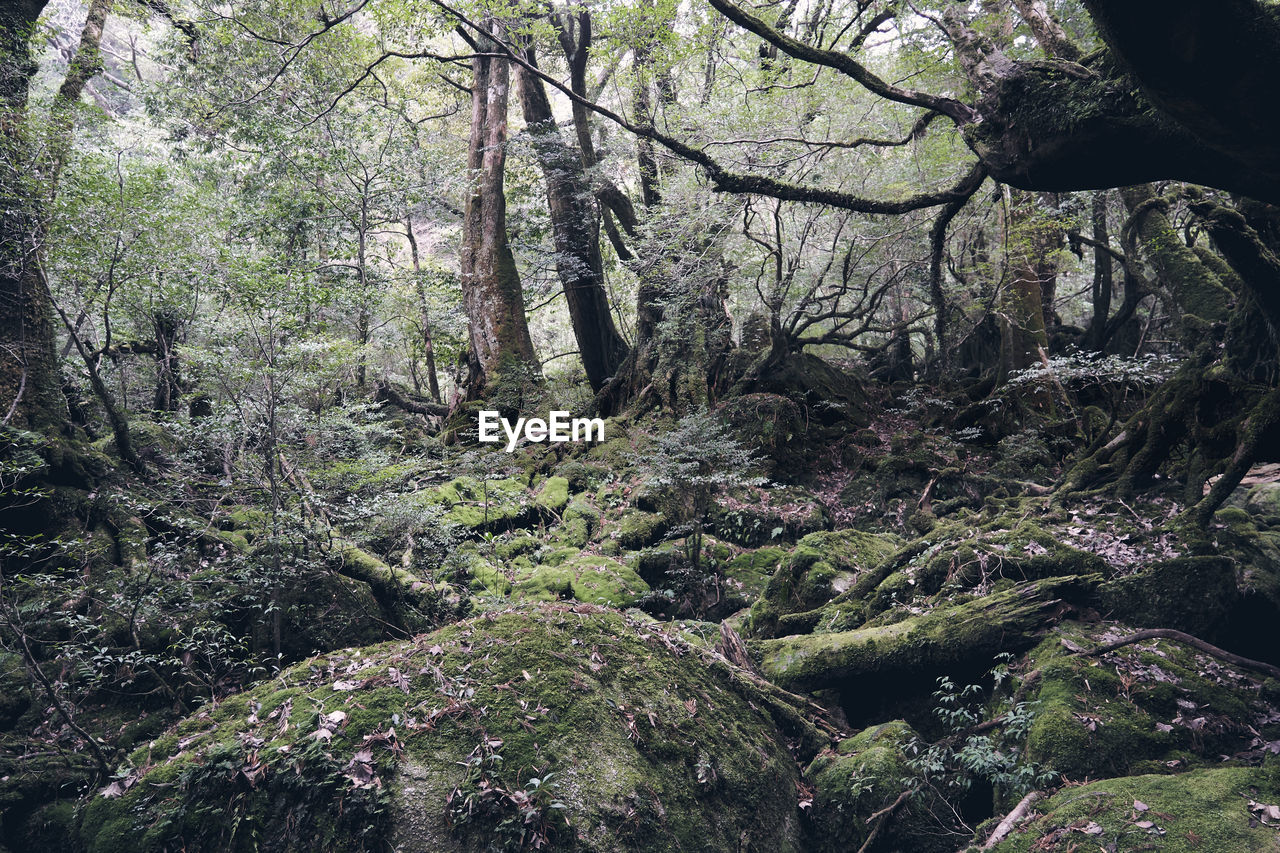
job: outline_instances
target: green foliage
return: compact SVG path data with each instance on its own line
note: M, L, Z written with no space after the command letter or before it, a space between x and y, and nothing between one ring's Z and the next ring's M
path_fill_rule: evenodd
M1018 687L1022 679L1009 667L1014 656L1004 653L997 657L998 663L988 674L994 685L990 690L979 683L959 686L947 676L938 677L933 713L947 735L932 744L919 744L915 755L907 763L922 779L940 788L963 793L979 780L993 786L1000 802L1015 802L1028 792L1049 785L1056 777L1056 772L1027 759L1025 753L1025 741L1038 712L1038 703L1021 700ZM1000 714L998 735L976 732L989 708L996 704L991 697L1012 692L1009 707ZM918 785L922 782L904 778L905 785Z
M727 428L714 414L703 410L687 414L670 430L658 436L651 450L636 459L650 486L661 496L660 500L672 518L685 527L677 529L687 533L686 546L688 557L696 570L701 559L702 533L717 496L732 489L766 484L766 479L749 473L756 464L754 455L740 445Z

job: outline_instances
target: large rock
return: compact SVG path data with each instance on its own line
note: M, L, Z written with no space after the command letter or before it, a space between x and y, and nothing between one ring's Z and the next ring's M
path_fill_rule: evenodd
M653 624L589 605L548 604L485 614L410 641L336 652L301 663L255 689L188 718L173 731L131 756L135 771L90 799L79 828L79 841L87 851L340 850L465 851L567 843L586 851L789 851L803 847L796 792L799 771L770 712L778 700L742 674Z
M1046 802L1036 803L1029 820L1016 827L1006 839L992 849L1000 853L1064 853L1089 850L1118 851L1158 850L1173 853L1208 851L1259 851L1276 849L1278 835L1274 815L1280 798L1274 771L1244 767L1220 767L1174 775L1147 775L1110 779L1078 787L1067 787Z

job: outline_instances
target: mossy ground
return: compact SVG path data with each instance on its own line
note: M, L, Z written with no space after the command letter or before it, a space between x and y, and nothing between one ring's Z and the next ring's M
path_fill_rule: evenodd
M1280 836L1275 820L1258 820L1258 812L1250 812L1250 802L1274 806L1280 799L1274 771L1242 767L1205 768L1178 775L1142 775L1110 779L1064 789L1046 802L1035 804L1036 818L1017 827L1008 839L992 848L999 853L1063 853L1093 849L1125 851L1156 850L1180 853L1267 851L1276 849Z

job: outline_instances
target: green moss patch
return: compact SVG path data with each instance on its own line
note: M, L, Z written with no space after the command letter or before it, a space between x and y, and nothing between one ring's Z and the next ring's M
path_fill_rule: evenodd
M1047 801L1036 805L1034 819L1019 825L1007 839L992 849L1004 853L1063 853L1090 850L1158 850L1170 853L1204 853L1208 851L1263 851L1276 849L1278 834L1274 820L1257 818L1263 811L1251 810L1250 804L1274 807L1280 800L1273 774L1254 768L1230 767L1202 770L1176 775L1144 775L1104 780L1080 787L1066 788Z
M461 851L526 845L533 825L556 847L576 838L575 850L801 850L801 828L795 795L799 772L768 709L773 700L667 628L588 605L552 604L488 613L407 642L336 652L303 662L257 688L189 718L166 737L131 755L135 771L88 801L77 839L87 851L377 849ZM529 820L513 803L548 785Z
M649 591L649 585L628 566L607 557L584 554L577 554L554 565L546 564L518 569L512 593L521 598L538 601L548 601L570 598L594 604L628 607Z
M1131 633L1126 626L1091 627L1073 623L1061 626L1029 655L1029 666L1040 670L1038 686L1031 697L1040 703L1026 743L1029 757L1074 780L1174 768L1219 761L1224 755L1256 760L1266 753L1266 744L1280 741L1280 709L1268 698L1262 678L1174 641L1155 639L1125 646L1097 657L1072 654L1072 650L1093 648Z

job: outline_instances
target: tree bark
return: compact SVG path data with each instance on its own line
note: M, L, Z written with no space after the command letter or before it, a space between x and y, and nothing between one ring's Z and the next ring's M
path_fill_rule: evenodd
M39 186L32 161L34 146L27 137L26 112L29 81L37 67L30 57L30 38L45 2L32 0L0 6L0 143L0 253L0 416L7 425L53 435L67 418L54 342L54 320L51 302L39 272L37 255L42 249L43 226L40 199L47 189Z
M1092 287L1092 318L1084 336L1083 344L1085 348L1102 353L1106 343L1106 334L1114 287L1113 272L1113 259L1108 249L1109 237L1107 218L1107 193L1099 191L1093 194L1091 210L1091 228L1092 232L1094 272Z
M427 373L428 387L432 400L437 403L441 403L438 375L434 350L434 341L425 287L421 277L421 265L418 245L413 229L412 216L406 215L405 220L406 232L411 251L411 255L415 276L419 306L423 353Z
M547 94L540 78L522 67L519 73L519 88L523 114L545 182L556 252L556 263L583 365L592 390L598 392L625 360L628 348L615 327L605 287L596 213L589 203L590 189L580 155L565 144L555 121ZM533 48L526 48L525 56L530 65L536 65Z
M500 56L482 55L472 59L473 72L471 129L468 150L468 167L473 185L465 206L460 264L464 306L469 322L469 359L468 398L481 398L500 372L535 365L534 350L527 323L522 287L507 235L504 184L509 86L509 61ZM492 35L497 36L500 25L491 19L485 23ZM482 40L481 47L491 46L488 40ZM480 52L497 54L497 49Z

